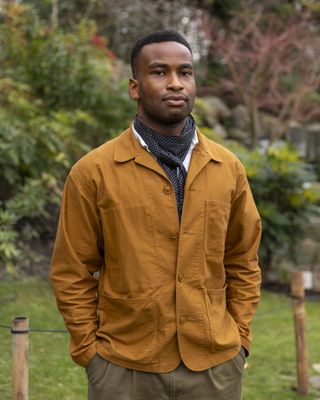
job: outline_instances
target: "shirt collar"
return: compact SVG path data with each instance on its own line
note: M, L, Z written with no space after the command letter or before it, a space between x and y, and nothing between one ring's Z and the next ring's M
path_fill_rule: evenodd
M135 130L133 122L131 126L133 134L135 137L140 143L142 147L146 149L146 150L150 152L146 143L145 142L136 130ZM194 148L198 143L199 141L196 130L195 133L191 142L190 147L190 148Z

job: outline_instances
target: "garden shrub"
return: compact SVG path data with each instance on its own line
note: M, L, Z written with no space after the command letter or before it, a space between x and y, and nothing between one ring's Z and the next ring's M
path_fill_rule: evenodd
M31 7L19 4L14 4L6 8L1 8L0 22L0 125L0 265L8 270L12 271L27 243L34 238L54 235L56 217L63 184L67 173L73 163L92 148L104 142L126 127L133 116L134 105L121 82L113 77L118 76L119 64L106 55L105 49L92 45L92 37L95 33L94 24L87 21L81 22L72 33L65 33L59 30L51 30L40 22L36 12Z
M230 146L239 156L245 166L255 200L262 219L263 234L260 250L261 267L266 276L277 268L277 260L284 259L290 260L293 265L297 262L296 252L297 246L306 234L311 217L315 214L320 215L320 190L313 168L302 160L295 149L288 144L278 143L270 147L265 151L249 151L236 143Z

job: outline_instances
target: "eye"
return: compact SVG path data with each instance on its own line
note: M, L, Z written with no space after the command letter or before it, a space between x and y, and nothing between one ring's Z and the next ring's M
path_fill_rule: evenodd
M159 76L164 76L165 75L165 71L161 70L154 70L153 73L154 75Z
M190 70L183 70L182 72L181 70L181 75L185 77L188 77L193 75L193 72Z

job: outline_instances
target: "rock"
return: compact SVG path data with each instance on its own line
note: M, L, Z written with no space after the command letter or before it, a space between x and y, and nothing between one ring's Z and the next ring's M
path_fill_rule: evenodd
M312 387L319 390L320 388L320 376L313 376L311 377L310 378L310 383Z
M214 96L210 96L205 98L204 99L210 108L213 113L215 113L217 119L220 121L227 119L227 118L231 117L231 112L230 110L224 102L219 98Z
M299 264L309 268L307 269L313 268L320 267L320 245L319 241L316 237L312 237L309 232L308 237L302 239L298 245L297 252L297 260ZM310 222L310 231L313 229Z
M278 118L266 113L261 112L259 113L260 123L260 128L261 128L260 132L259 137L268 138L272 139L274 135L278 132L279 128L279 122Z
M239 131L248 132L248 137L250 136L251 126L251 120L249 112L247 108L243 105L239 104L232 109L232 129L235 128L236 136L244 136L241 134L239 135ZM258 113L259 122L259 126L258 139L259 140L272 137L271 134L277 125L276 124L277 119L276 118L263 113Z
M291 381L295 381L296 379L296 377L291 375L287 375L282 374L278 375L279 378L283 380Z
M201 98L197 97L195 101L193 113L193 115L196 121L197 125L202 126L206 126L212 129L214 128L214 127L218 122L217 118L216 113L212 111L209 104L206 102L204 98Z
M298 152L301 157L306 157L307 153L307 135L306 131L305 126L302 125L294 121L293 120L290 124L289 129L286 135L286 136L291 143L295 146Z
M309 133L313 133L320 134L320 123L312 123L307 125L306 126L306 131Z
M231 113L229 109L223 101L217 97L211 96L208 97L196 98L194 109L195 119L196 117L197 122L201 125L207 126L213 129L215 128L216 124L220 124L224 120L230 117Z
M312 367L314 371L319 373L320 375L320 364L313 364Z
M242 142L240 143L246 143L246 144L250 143L250 136L249 132L244 131L238 128L233 128L235 127L228 129L228 136L231 140L232 139Z
M314 271L313 272L313 290L316 292L320 293L320 271L318 270ZM319 374L320 372L320 364L316 364L316 365L318 369Z
M218 123L217 122L213 128L214 132L222 138L225 139L228 137L228 134L226 130L221 124Z
M304 125L296 123L291 123L287 135L288 140L295 145L300 155L305 158L309 161L314 162L320 162L320 123L315 123Z
M315 162L320 162L320 123L314 123L306 125L307 139L307 153L306 155L308 160Z
M250 118L249 113L247 109L244 105L240 104L236 106L231 110L233 126L245 132L250 130Z

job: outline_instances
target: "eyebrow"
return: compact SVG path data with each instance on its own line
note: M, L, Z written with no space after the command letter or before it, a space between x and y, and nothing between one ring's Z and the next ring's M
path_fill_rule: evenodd
M148 67L150 69L159 67L168 69L167 68L170 66L168 64L156 62L152 62ZM185 68L194 69L193 64L189 63L179 64L179 68L183 69Z

